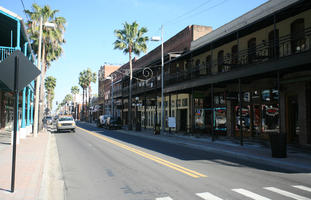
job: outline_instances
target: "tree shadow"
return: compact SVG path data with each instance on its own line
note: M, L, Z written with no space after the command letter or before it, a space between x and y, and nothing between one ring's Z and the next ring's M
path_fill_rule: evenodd
M95 127L85 123L76 124L82 128L87 129L112 138L128 143L163 154L172 157L182 160L188 161L195 160L203 160L212 161L219 164L232 167L247 167L254 168L260 170L276 172L285 173L310 173L310 170L301 170L297 171L293 166L293 170L280 167L273 166L264 161L258 165L258 161L254 161L250 159L240 158L236 155L228 155L221 152L217 153L202 149L198 149L190 146L181 142L177 143L166 142L161 140L154 139L142 136L124 134L116 131L105 130L105 129Z

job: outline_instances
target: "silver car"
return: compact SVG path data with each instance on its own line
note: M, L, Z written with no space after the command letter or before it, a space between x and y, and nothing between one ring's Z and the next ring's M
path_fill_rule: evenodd
M74 132L75 132L76 125L74 120L72 116L69 116L65 115L63 116L59 116L58 120L57 121L56 126L57 132L68 130Z

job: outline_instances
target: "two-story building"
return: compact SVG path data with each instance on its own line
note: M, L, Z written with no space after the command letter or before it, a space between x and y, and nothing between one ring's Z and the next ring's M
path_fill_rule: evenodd
M34 58L31 47L22 18L16 14L0 6L0 63L12 54L15 50L19 50L23 52L32 62L34 62ZM28 133L29 135L32 131L33 118L34 86L34 81L22 90L19 95L18 112L18 137L25 138ZM0 125L1 131L7 131L11 132L13 127L13 116L14 98L13 93L9 91L7 87L0 81Z

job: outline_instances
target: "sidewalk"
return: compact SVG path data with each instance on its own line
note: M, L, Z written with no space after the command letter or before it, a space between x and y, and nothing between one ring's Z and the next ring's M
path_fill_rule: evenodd
M257 143L248 141L244 143L244 146L240 146L240 144L230 140L226 139L216 139L213 143L210 137L205 137L185 136L172 133L171 134L167 133L163 135L153 135L153 132L150 130L143 130L139 132L135 131L130 131L122 129L116 131L126 134L134 135L167 142L191 147L199 150L203 150L209 152L226 155L235 158L254 162L260 164L264 163L264 164L293 172L304 173L311 173L311 154L310 152L289 146L287 150L287 158L272 158L270 148L264 145Z
M11 177L12 151L12 146L8 145L7 147L0 149L0 200L33 200L38 199L42 179L43 167L45 159L46 149L48 142L50 136L46 133L39 133L38 137L27 137L26 139L22 139L19 145L17 145L16 162L15 189L15 193L10 192Z

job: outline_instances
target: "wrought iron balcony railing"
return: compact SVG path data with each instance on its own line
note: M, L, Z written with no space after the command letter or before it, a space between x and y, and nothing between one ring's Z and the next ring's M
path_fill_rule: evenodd
M0 62L4 61L7 57L13 53L16 49L15 47L6 47L0 46Z

